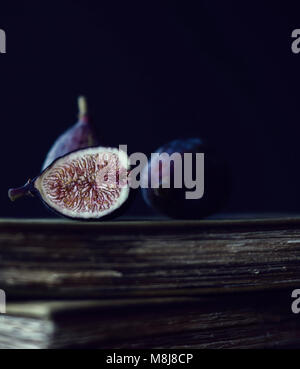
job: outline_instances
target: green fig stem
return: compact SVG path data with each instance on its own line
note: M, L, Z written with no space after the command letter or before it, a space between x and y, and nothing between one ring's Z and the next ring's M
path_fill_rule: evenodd
M87 113L88 115L87 103L86 98L83 96L79 96L78 99L79 118L81 120L87 121Z
M31 180L29 179L24 186L19 187L17 188L13 188L9 189L8 194L9 197L11 201L14 201L18 199L19 198L26 196L32 196L32 195L30 191L31 185Z

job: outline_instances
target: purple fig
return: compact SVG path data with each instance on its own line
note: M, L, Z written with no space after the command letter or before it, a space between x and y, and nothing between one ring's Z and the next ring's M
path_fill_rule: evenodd
M22 187L10 189L8 193L10 199L13 201L20 197L27 196L37 196L49 208L60 215L74 219L95 219L111 217L120 214L120 210L125 208L125 204L129 197L129 187L127 179L129 166L129 159L126 153L115 148L94 147L75 151L57 159L38 176L32 180L30 180Z
M157 160L152 158L143 170L142 175L142 181L144 185L142 189L142 194L145 201L149 206L162 214L173 218L184 219L199 219L215 213L222 209L229 197L231 186L231 176L227 164L219 154L205 142L201 139L197 138L191 138L187 139L179 139L170 142L157 149L156 153L159 154L165 153L171 155L178 152L184 164L184 155L188 153L192 154L193 161L191 174L194 179L197 164L195 160L196 153L204 153L204 193L201 198L193 199L186 199L186 192L191 190L185 186L185 181L180 189L174 185L175 180L174 165L171 161L170 170L163 173L162 169L166 163L164 158ZM151 186L151 173L157 173L157 187ZM164 183L171 184L167 189L164 185Z
M49 151L43 164L42 170L48 167L53 161L59 157L63 156L68 153L76 150L94 146L98 145L98 141L95 133L88 116L86 99L82 95L78 99L79 115L77 124L76 123L66 131L59 136L56 140L52 147Z

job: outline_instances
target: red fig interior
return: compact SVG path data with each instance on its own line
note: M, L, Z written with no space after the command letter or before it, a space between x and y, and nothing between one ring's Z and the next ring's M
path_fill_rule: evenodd
M77 151L58 159L39 176L35 181L34 186L39 192L44 202L56 211L66 216L74 218L98 218L107 215L120 207L127 199L129 192L127 181L127 171L129 167L129 162L126 153L113 148L96 147Z

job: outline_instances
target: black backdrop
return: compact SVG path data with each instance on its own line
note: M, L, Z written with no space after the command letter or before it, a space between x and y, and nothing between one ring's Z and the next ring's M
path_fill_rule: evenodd
M45 155L55 138L77 119L76 100L78 94L86 94L101 141L108 145L128 144L129 150L148 153L171 139L183 136L204 136L228 158L234 175L234 186L231 200L225 212L300 212L300 178L298 166L300 159L299 135L300 131L300 56L291 52L291 31L300 27L300 5L291 1L202 1L75 1L65 0L58 3L38 1L0 3L0 28L5 30L7 35L7 54L0 54L0 94L1 152L0 216L20 217L48 216L42 206L30 200L10 203L7 197L7 188L21 184L38 173ZM139 199L133 209L133 213L147 213L147 209Z

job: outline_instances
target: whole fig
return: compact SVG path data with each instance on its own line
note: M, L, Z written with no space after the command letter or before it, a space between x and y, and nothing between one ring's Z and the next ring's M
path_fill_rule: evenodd
M187 139L180 139L169 142L158 149L155 153L161 156L160 160L153 157L149 160L147 166L143 169L141 177L142 189L142 194L145 201L149 206L162 214L173 218L184 219L199 219L217 212L225 205L230 193L230 174L226 163L217 153L202 140L198 138L191 138ZM178 189L175 185L175 169L174 162L171 160L169 170L164 173L165 159L161 154L164 153L171 155L177 152L182 159L183 169L182 173L185 173L184 168L185 163L184 160L185 154L190 153L193 159L191 171L188 175L195 177L195 173L198 165L195 157L197 153L204 153L204 192L202 198L193 199L187 198L186 195L191 189L187 187L184 180L182 180L182 187ZM151 181L151 173L153 173L157 183L155 187ZM164 184L168 183L168 189Z
M94 146L98 145L98 140L95 131L90 122L88 115L86 98L81 95L78 99L79 115L77 123L76 123L66 131L58 137L49 151L43 164L42 169L43 170L49 166L54 160L70 152L80 149Z

